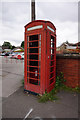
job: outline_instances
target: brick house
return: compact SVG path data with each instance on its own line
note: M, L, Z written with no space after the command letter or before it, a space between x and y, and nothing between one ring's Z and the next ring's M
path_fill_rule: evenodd
M60 54L67 53L80 53L80 42L73 44L74 43L70 43L67 41L63 43L58 47L56 49L56 53Z

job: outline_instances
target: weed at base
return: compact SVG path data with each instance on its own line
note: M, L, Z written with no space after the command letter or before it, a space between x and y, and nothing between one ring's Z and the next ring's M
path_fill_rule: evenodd
M75 93L73 92L80 93L80 88L78 87L73 88L67 87L67 86L63 84L61 88L60 86L60 90L64 90L65 91Z
M52 101L52 102L59 99L58 98L58 97L54 95L53 95L52 91L49 93L46 92L43 96L39 96L39 100L38 101L42 103L44 103L48 101Z
M63 84L67 81L64 79L63 73L61 71L60 76L57 76L56 79L55 87L50 93L44 92L46 93L41 96L39 96L39 100L37 101L44 103L44 102L58 100L59 98L54 94L58 94L57 93L62 90L69 92L76 93L74 92L79 93L80 93L80 88L77 86L76 88L72 88L68 87L65 85Z

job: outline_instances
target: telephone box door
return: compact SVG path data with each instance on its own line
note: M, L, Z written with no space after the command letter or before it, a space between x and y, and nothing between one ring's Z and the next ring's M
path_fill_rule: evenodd
M28 34L27 37L27 64L26 62L27 66L27 90L28 90L38 93L40 92L40 82L41 78L40 73L41 67L40 69L41 59L41 34L40 33L38 34L39 33L35 34L34 33L32 34Z

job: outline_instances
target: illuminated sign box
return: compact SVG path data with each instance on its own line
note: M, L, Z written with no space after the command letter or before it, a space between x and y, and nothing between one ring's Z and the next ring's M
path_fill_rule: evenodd
M43 28L43 25L39 25L37 26L31 27L26 30L29 31L39 29Z

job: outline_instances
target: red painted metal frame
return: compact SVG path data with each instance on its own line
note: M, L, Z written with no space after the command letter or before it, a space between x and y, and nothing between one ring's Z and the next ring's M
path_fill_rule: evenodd
M47 21L40 20L36 20L36 21L31 22L26 25L25 28L25 51L24 66L24 80L25 78L24 85L24 89L27 90L37 93L42 94L46 93L45 92L45 91L49 92L53 89L55 84L56 70L56 29L55 27L51 22ZM41 60L37 59L39 60L28 59L27 56L27 42L28 36L32 36L30 35L41 35ZM37 75L41 74L40 75L40 79L41 80L37 79L39 82L40 80L40 85L35 85L28 82L30 81L27 81L28 76L27 75L28 72L30 74L34 74L35 72L28 71L27 73L27 67L29 66L30 68L30 66L31 65L27 65L27 60L30 61L39 61L41 62L40 67L40 74L39 71L38 71ZM51 36L55 37L54 38L54 55L53 53L54 59L52 60L50 58L50 44ZM38 26L39 25L43 25L43 28L33 30L29 31L27 31L27 28L34 27L34 26ZM51 61L53 61L53 65L51 67L53 67L54 68L52 72L50 72L50 62ZM53 32L47 28L47 26L51 27L55 32ZM53 77L51 78L49 78L51 73L53 73ZM39 55L39 53L34 54L36 53L29 53L29 55L32 54ZM53 81L50 85L50 80L53 79ZM31 66L32 67L39 68L39 65L38 67L36 66ZM34 42L39 41L39 38L38 40L33 40L35 41ZM33 42L34 41L30 41L29 40L29 44L31 42ZM33 47L35 48L39 48L39 46L37 47ZM31 78L29 79L33 79L35 78ZM30 46L29 48L31 48ZM39 52L39 50L37 51ZM34 79L36 80L36 78Z

